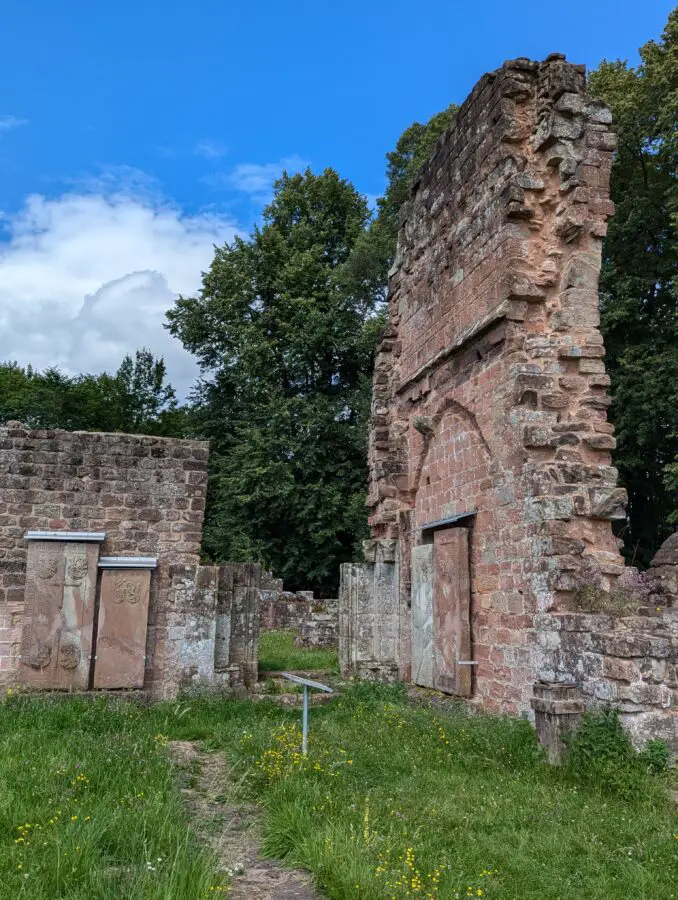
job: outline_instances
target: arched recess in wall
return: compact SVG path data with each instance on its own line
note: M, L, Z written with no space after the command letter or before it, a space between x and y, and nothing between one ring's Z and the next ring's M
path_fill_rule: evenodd
M473 450L477 447L487 468L493 457L490 446L481 429L474 413L454 399L446 397L440 404L430 421L430 429L424 436L422 447L417 459L413 461L413 476L411 482L410 502L413 509L416 509L417 501L422 484L422 478L430 458L431 452L444 433L446 419L456 420L462 427L458 432L465 432L470 436Z

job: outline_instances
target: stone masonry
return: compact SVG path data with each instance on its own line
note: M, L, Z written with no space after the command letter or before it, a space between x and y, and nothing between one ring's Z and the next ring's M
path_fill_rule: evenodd
M258 566L248 577L253 589L221 589L224 567L201 567L199 555L205 504L208 446L205 442L132 435L30 430L15 422L0 427L0 684L9 685L21 680L22 628L24 621L28 543L25 536L32 531L102 533L100 545L93 549L96 581L96 556L115 561L120 557L153 557L147 621L142 622L146 643L143 661L143 688L153 697L174 697L185 686L202 680L217 684L248 681L256 670L256 641L258 634ZM215 651L218 609L228 609L228 632L218 660ZM132 585L131 603L137 602ZM45 547L56 546L53 537ZM130 591L130 577L123 587Z
M440 530L463 526L469 534L470 636L468 693L486 708L529 715L534 682L540 679L577 683L591 700L620 700L618 669L604 657L622 658L618 634L639 635L635 650L655 679L652 689L639 689L625 702L639 737L657 733L678 745L676 729L676 633L670 609L658 619L603 623L576 611L575 592L583 562L599 571L605 588L612 590L624 569L611 523L625 517L625 498L609 456L616 443L607 417L609 377L605 373L603 341L599 330L598 287L602 240L614 206L609 199L609 177L616 141L608 109L586 96L585 69L554 53L542 63L518 58L482 78L459 110L454 128L445 133L413 184L410 201L400 210L397 256L389 276L388 322L375 366L369 458L371 539L365 563L343 566L340 604L340 651L343 671L413 679L412 560L421 569L424 545L441 554ZM656 666L649 657L659 632L664 643L658 653L669 667ZM414 635L424 647L431 635Z
M290 629L298 632L295 641L298 646L327 647L336 646L338 642L338 602L336 598L326 599L315 598L312 591L299 591L295 593L283 590L283 580L275 578L268 572L262 572L260 589L260 626L262 630Z

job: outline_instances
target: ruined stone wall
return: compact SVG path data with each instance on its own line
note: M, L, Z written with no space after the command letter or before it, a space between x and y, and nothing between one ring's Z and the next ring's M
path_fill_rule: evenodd
M146 657L145 687L156 696L172 696L179 688L183 613L194 597L205 502L208 448L205 442L130 435L51 431L32 431L14 422L0 428L0 683L9 683L15 675L20 648L27 549L24 535L28 530L106 531L102 555L157 556L158 566L152 577Z
M660 608L642 608L637 615L622 616L578 613L556 613L539 623L546 639L554 649L552 660L553 666L548 676L560 681L572 681L577 684L589 705L612 705L618 710L635 743L640 746L650 738L664 739L678 754L678 610Z
M272 591L262 590L260 597L261 619L261 627L265 630L292 629L300 629L311 613L313 605L312 592L304 592L297 594L282 590L272 595Z
M274 578L270 572L262 572L259 595L260 617L260 627L264 630L290 629L298 632L296 640L298 646L336 646L338 642L338 598L315 598L312 591L299 591L295 593L283 590L283 580Z
M609 403L598 308L598 282L602 241L613 206L609 199L609 178L615 141L609 111L586 95L584 69L555 54L541 64L520 58L483 77L460 109L455 127L444 135L413 185L410 202L401 210L397 255L389 279L389 317L375 368L370 445L371 550L397 542L399 593L395 610L368 615L369 599L357 610L346 599L341 630L359 629L364 649L372 642L375 628L388 632L396 646L389 649L403 679L411 678L411 559L414 546L431 541L436 528L461 524L470 529L471 619L474 670L473 696L488 707L510 712L528 711L534 680L541 677L584 678L569 637L557 614L574 609L574 594L583 560L601 572L604 586L612 589L624 569L610 521L624 516L625 495L609 456L616 443L606 414ZM347 671L357 641L343 638L342 661ZM374 657L373 666L394 660ZM349 597L351 572L343 596Z
M186 693L202 691L207 688L236 690L250 689L256 684L258 677L258 649L260 620L259 591L261 568L259 564L223 564L216 566L198 566L194 571L187 567L171 567L174 585L187 593L175 612L175 632L180 653L176 668L179 673L181 690Z
M338 647L338 613L313 611L302 623L299 633L295 639L295 644L300 647Z

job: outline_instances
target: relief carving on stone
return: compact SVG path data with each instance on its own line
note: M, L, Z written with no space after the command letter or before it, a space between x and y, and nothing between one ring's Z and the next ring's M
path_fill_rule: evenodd
M66 571L67 580L75 584L79 584L84 580L87 575L89 566L87 558L76 558L68 561Z
M91 636L96 584L96 566L99 550L97 545L68 541L30 541L29 546L26 573L24 620L21 656L24 667L22 677L27 685L55 689L82 689L88 686Z
M39 555L36 564L36 574L39 579L43 581L47 581L53 578L57 571L59 561L58 557L50 554L45 553Z
M38 670L46 668L51 663L52 643L52 639L50 625L50 621L47 615L40 613L34 617L31 644L29 650L28 659L29 663L33 668Z
M109 569L102 569L97 639L96 663L94 669L94 687L110 689L119 688L138 688L144 686L145 652L151 577L151 570L142 568L121 570Z
M130 604L137 604L141 598L142 592L142 583L138 580L132 580L123 577L118 579L115 584L114 593L112 599L114 603L119 604L126 602Z
M69 633L62 635L59 651L59 661L62 668L66 670L72 670L77 668L81 658L81 647L76 635Z

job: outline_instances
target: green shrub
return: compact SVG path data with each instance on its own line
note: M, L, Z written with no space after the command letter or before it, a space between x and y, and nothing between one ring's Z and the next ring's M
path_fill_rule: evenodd
M571 737L566 758L565 769L575 780L584 784L597 786L603 790L626 798L656 792L660 785L656 776L667 772L670 756L670 750L663 741L655 740L649 742L641 753L635 750L616 710L607 709L584 714L580 728Z

